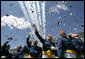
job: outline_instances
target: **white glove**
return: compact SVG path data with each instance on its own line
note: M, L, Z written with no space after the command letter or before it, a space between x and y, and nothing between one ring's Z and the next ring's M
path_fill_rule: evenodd
M55 50L57 49L53 46L49 47L52 49L50 50Z

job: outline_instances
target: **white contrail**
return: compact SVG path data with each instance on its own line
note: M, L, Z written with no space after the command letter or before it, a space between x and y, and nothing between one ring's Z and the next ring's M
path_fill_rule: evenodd
M39 27L40 25L39 31L41 35L42 36L43 36L42 27L41 21L41 17L40 6L39 1L36 1L36 5L38 18L39 22Z
M34 9L33 7L35 16L36 20L35 18L36 22L35 23L37 24L38 32L40 27L39 26L39 22L37 9L36 5L36 1L33 1L33 5Z
M33 33L35 38L37 38L34 32L33 24L35 24L40 34L41 34L41 36L45 39L45 34L46 34L46 20L45 20L45 2L42 3L40 4L39 4L39 1L36 2L36 1L18 1L19 4L24 15L25 20L29 21L31 23L31 28L30 28L32 32ZM40 7L42 7L40 8ZM41 14L41 13L43 13ZM41 6L40 5L41 5ZM41 11L41 12L40 12ZM41 27L42 26L42 27Z
M28 2L26 0L25 4L28 12L31 19L32 23L36 25L38 30L39 30L39 23L37 19L37 15L36 11L35 2L34 1ZM32 14L32 12L33 12L33 13Z
M45 13L45 2L44 0L41 4L42 10L42 16L43 28L43 32L44 38L45 40L46 32L46 24Z
M34 34L35 37L35 34L32 27L32 22L29 20L30 18L27 13L23 3L22 1L18 1L19 4L24 15L25 20L27 20L31 23L31 27L30 27L32 34Z
M39 27L38 28L37 26L39 26L39 22L37 17L38 13L37 15L37 9L34 1L32 2L25 2L26 7L30 17L33 25L34 24L35 24L37 28L40 34ZM42 48L42 45L39 41L39 44ZM33 13L31 12L34 11Z
M28 2L30 1L28 1L23 2L25 3L25 6L29 15L31 19L29 20L33 23L31 23L32 25L35 24L36 25L38 30L39 30L39 24L37 19L37 15L35 6L35 2L33 1ZM35 36L34 34L35 38L37 38L36 35ZM34 31L33 25L32 28ZM32 12L33 12L33 13L32 14Z

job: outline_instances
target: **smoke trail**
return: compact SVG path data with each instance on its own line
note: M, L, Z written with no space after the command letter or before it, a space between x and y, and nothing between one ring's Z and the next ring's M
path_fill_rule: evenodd
M45 15L45 2L41 3L41 9L40 6L39 1L35 2L36 1L26 1L22 2L20 1L18 2L24 15L25 20L29 21L31 24L31 28L30 28L32 32L33 35L34 33L35 38L37 38L34 32L33 24L35 24L39 32L44 39L45 39L46 30L46 26ZM40 13L40 11L41 11L41 12ZM42 13L42 14L41 15L41 13Z
M45 14L45 2L44 0L41 4L42 10L42 17L43 29L43 33L44 37L43 35L44 39L46 35L46 25Z
M29 2L25 1L24 4L25 2L25 6L27 10L26 11L28 12L29 16L31 19L29 20L33 23L31 23L32 25L35 24L36 25L38 30L39 30L39 23L37 19L37 15L35 6L35 2L33 1ZM35 34L34 36L37 38ZM32 29L34 30L33 26ZM32 12L33 12L33 13L32 14Z
M36 11L35 2L33 1L29 2L25 2L26 7L28 12L29 12L29 15L31 19L32 23L36 25L38 30L39 30L39 23L37 19L37 15Z
M35 38L36 37L32 27L32 22L29 20L30 18L27 13L25 8L23 2L19 1L18 2L24 15L25 20L29 21L31 23L31 27L30 28L33 35L34 33Z
M36 24L36 26L40 26L39 25L39 22L37 16L38 18L37 14L38 16L37 7L35 6L35 2L25 2L26 7L30 17L31 18L32 24ZM42 43L39 42L39 44L42 48ZM37 27L37 28L40 34L39 28ZM34 11L33 13L31 12Z
M39 31L40 33L43 38L42 26L41 21L41 17L40 6L39 1L36 1L36 7L37 13L38 17L37 15L39 22L39 28L40 26Z

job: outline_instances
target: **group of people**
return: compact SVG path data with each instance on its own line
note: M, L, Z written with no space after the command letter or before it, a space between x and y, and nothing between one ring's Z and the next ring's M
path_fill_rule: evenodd
M35 32L35 33L38 38L42 44L42 47L40 47L37 45L38 43L37 39L34 39L33 41L33 45L31 40L29 40L31 35L32 34L29 34L26 41L27 45L23 46L25 47L18 46L14 52L11 52L9 51L10 45L6 45L8 44L11 39L12 41L12 38L8 38L8 41L2 46L1 47L1 58L24 58L22 57L27 56L29 58L84 58L84 42L82 42L82 41L78 36L78 34L70 34L68 37L65 32L66 31L61 30L60 33L61 38L58 39L57 44L53 43L52 40L53 39L51 35L48 35L46 39L43 39L40 35L35 25L34 24ZM55 46L56 44L57 46L58 47Z

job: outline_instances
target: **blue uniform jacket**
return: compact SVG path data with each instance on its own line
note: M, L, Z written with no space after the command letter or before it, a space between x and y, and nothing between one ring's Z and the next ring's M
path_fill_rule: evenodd
M72 42L78 53L79 52L84 52L84 43L80 40L82 39L71 39Z
M32 57L41 58L42 56L42 48L37 46L36 47L32 45L30 45L28 41L29 41L29 39L28 37L26 43L27 41L27 45L22 48L21 52L24 53L30 54Z
M49 47L54 46L56 45L52 42L42 38L39 34L37 30L35 33L41 42L42 42L43 46L43 51L47 51L50 50L56 55L57 57L57 50L51 50L52 49Z
M12 58L23 58L23 53L22 55L21 51L14 51L13 56L12 54Z
M40 33L36 32L35 33L39 39L42 43L43 45L43 49L44 51L51 50L50 48L51 46L55 46L56 45L52 42L42 38L39 34Z
M63 54L64 50L75 50L75 49L72 43L70 42L72 41L67 38L59 38L58 42L57 43L58 50L57 53L59 58L64 58Z
M29 48L29 53L32 57L41 58L42 56L42 48L40 47L31 45L30 50Z

